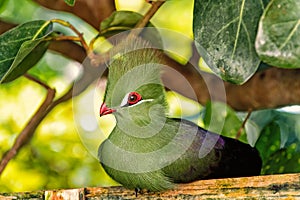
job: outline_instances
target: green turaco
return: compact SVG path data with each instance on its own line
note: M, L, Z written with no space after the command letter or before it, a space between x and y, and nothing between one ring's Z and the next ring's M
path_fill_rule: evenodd
M201 179L246 176L259 175L261 168L261 160L256 149L237 140L221 136L206 130L187 120L171 118L167 116L168 107L164 87L161 81L161 76L164 67L160 58L160 53L149 48L138 49L146 45L142 40L137 39L132 42L124 42L124 46L134 50L124 50L114 56L109 66L108 80L103 103L100 109L100 116L112 114L116 117L116 125L107 139L100 145L98 154L101 164L107 173L115 180L130 189L145 189L151 191L160 191L172 188L178 183L186 183Z

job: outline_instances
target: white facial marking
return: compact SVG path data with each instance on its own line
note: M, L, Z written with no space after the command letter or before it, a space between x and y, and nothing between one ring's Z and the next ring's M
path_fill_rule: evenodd
M130 107L133 107L145 102L150 102L154 100L155 99L144 99L146 100L141 100L137 103L133 105L130 105Z
M122 107L126 105L128 100L129 94L131 93L127 93L124 97L120 105L120 107Z

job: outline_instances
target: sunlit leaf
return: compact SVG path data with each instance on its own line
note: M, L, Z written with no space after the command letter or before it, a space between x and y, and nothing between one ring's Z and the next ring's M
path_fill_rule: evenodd
M229 0L212 1L204 0L201 1L197 0L194 6L194 17L193 28L196 45L198 51L210 68L219 76L224 80L238 84L241 84L247 81L256 71L259 65L260 60L256 53L254 45L255 41L257 28L260 17L264 9L264 5L262 1Z
M130 11L115 11L115 12L111 14L111 16L104 20L102 22L100 26L100 31L99 36L103 36L107 38L122 32L127 31L133 29L136 25L143 17L144 16L136 12ZM144 29L144 30L141 34L141 36L155 44L156 44L161 47L162 42L159 33L156 29L152 28L153 29ZM145 26L148 27L154 27L152 23L148 22L149 23Z
M219 102L208 102L202 114L203 116L203 121L206 129L220 134L228 137L235 138L242 124L242 122L236 114L236 112L230 108L230 107L223 103ZM243 132L240 140L245 142L247 143L246 135Z
M70 6L74 6L75 5L75 1L77 0L64 0L66 4L68 4Z
M8 0L1 0L0 3L0 10L1 12L3 8L4 10L6 5L8 1Z
M50 23L44 27L38 34L38 32L41 28L47 21L40 20L38 21L33 21L25 23L16 27L5 33L0 36L0 83L12 81L25 73L38 62L43 55L47 49L49 42L44 39L51 33L52 29L52 24Z
M261 131L257 124L250 120L249 119L245 125L245 130L247 134L247 140L249 144L253 147L254 147L256 142L259 137Z
M300 4L300 0L288 0L284 1L280 0L272 0L269 4L264 12L259 24L259 27L256 40L256 50L261 59L265 62L271 65L284 68L300 68Z
M136 12L130 11L115 11L115 12L111 14L111 16L101 22L100 27L100 35L102 36L109 37L118 33L129 30L135 27L136 24L141 20L143 16L140 14ZM146 25L149 26L153 26L150 22Z

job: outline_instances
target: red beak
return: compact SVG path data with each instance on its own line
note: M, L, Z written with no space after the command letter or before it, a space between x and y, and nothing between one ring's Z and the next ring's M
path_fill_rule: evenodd
M116 111L116 110L108 108L104 102L103 102L100 108L100 117L105 115L110 114Z

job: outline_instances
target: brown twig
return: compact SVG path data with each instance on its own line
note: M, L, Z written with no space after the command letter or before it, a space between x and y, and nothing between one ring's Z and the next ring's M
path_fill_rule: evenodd
M72 98L73 87L70 88L64 95L57 99L58 100L53 101L55 96L55 90L46 85L37 79L33 78L29 75L26 75L26 77L35 82L36 82L46 88L47 88L48 92L45 100L39 108L19 135L11 149L6 153L4 155L0 163L0 176L8 163L14 156L16 156L19 151L23 146L29 142L40 122L46 117L49 112L59 104L68 100Z
M237 132L235 139L236 137L237 141L240 137L242 132L245 127L245 125L251 115L252 111L252 109L249 109L247 115L238 131Z
M132 30L128 36L128 38L135 37L139 35L141 33L142 29L143 28L147 25L150 20L161 6L163 5L165 1L156 1L158 2L153 2L151 7L143 17L136 25L133 30Z
M23 77L25 77L30 80L37 83L43 87L47 90L51 90L53 88L50 87L45 83L33 76L27 73L23 75L25 76Z
M49 87L47 90L47 95L44 101L33 116L32 116L30 120L22 131L16 139L13 145L9 151L5 153L1 160L0 165L0 176L8 163L19 151L31 138L33 135L37 127L44 118L48 113L47 109L51 103L52 103L55 96L55 90Z
M166 1L156 1L158 2L153 2L151 7L140 21L136 24L135 28L141 28L145 27L150 20L157 11L165 2Z
M84 37L83 39L83 34L76 29L72 24L66 21L58 19L52 19L51 22L54 22L62 25L71 29L78 37L78 40L76 37L76 41L80 41L81 44L88 54L89 50L89 47L85 41ZM73 39L75 38L70 38Z

